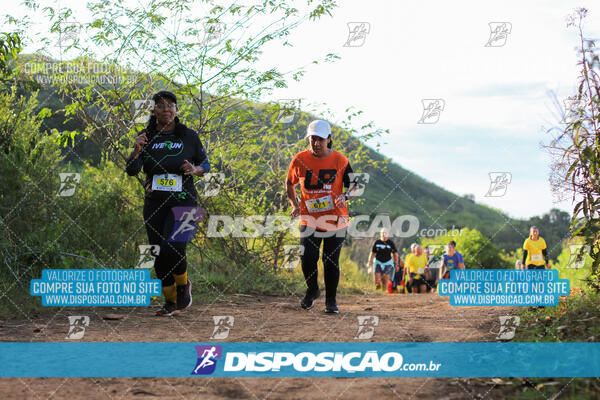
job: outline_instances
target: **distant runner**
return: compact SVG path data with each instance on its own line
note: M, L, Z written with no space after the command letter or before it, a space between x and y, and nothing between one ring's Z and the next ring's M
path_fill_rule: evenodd
M398 262L395 268L395 272L392 279L392 292L404 293L407 291L406 286L407 285L405 277L406 274L404 266L405 266L404 260L398 256Z
M427 287L427 292L435 291L437 287L439 280L439 270L441 266L441 260L438 256L431 254L430 246L426 246L424 249L425 256L427 260L427 266L425 270L425 274Z
M349 217L346 202L357 187L351 183L350 175L353 171L346 157L339 152L332 149L331 127L326 121L314 120L308 125L306 136L309 140L309 149L296 154L290 164L286 181L288 198L293 208L291 218L300 217L300 245L304 247L304 252L301 257L301 263L308 290L301 302L301 307L309 311L314 305L314 300L320 296L317 277L318 272L317 267L321 243L323 242L322 260L324 265L324 277L326 294L325 305L325 313L338 313L336 294L340 276L339 257L349 223ZM300 183L301 194L300 203L297 199L295 188ZM351 188L344 194L343 187Z
M456 251L456 242L452 240L446 245L446 253L443 254L442 259L442 264L440 270L440 275L443 275L443 279L450 279L450 270L455 269L465 269L464 260L462 254Z
M425 278L425 268L427 264L427 260L420 245L416 244L410 248L415 252L408 255L405 260L405 270L407 271L409 283L411 288L412 293L425 293L427 289Z
M522 261L526 269L545 269L549 268L549 262L546 243L544 239L539 236L539 229L535 226L531 226L529 236L525 241L523 245L523 256Z
M405 292L407 293L411 293L411 283L409 278L410 276L408 269L406 267L406 262L411 254L416 256L416 251L417 243L412 243L410 247L410 253L406 255L404 262L404 276L403 276L405 288Z
M384 229L381 231L380 238L376 240L372 247L367 264L369 268L372 266L374 257L375 259L375 269L374 273L376 286L376 290L382 288L385 292L388 288L388 283L393 280L396 268L398 265L398 253L394 242L389 239L388 235L388 231Z

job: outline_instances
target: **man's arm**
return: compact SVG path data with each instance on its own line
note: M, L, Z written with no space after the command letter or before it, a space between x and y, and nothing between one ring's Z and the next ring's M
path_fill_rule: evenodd
M406 275L407 278L406 278L409 283L412 282L412 278L410 274L410 271L412 264L411 258L407 257L407 259L405 263L405 268L404 268Z
M372 265L371 264L375 255L375 252L371 252L369 256L368 263L368 265Z

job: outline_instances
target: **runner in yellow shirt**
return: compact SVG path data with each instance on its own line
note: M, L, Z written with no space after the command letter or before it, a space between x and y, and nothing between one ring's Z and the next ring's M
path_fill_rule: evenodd
M546 243L544 239L539 236L539 229L535 226L531 226L529 236L525 241L523 245L523 265L528 269L545 269L549 268L549 264Z
M405 269L407 273L412 292L413 293L426 293L427 285L425 278L425 268L427 264L427 259L423 253L422 247L419 244L414 247L414 254L407 255L405 262Z

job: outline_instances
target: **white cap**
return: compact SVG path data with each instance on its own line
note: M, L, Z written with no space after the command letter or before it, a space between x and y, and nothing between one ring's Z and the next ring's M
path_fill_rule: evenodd
M307 130L306 137L313 136L318 136L322 138L328 138L331 134L331 128L329 123L325 121L321 120L314 120L308 125Z

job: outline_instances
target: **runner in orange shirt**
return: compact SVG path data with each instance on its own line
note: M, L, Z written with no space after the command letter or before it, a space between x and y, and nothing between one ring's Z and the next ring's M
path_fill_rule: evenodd
M357 187L353 184L349 192L343 193L344 187L350 187L352 169L346 157L339 152L332 150L331 127L326 121L314 120L307 126L307 136L309 140L309 149L296 154L292 160L287 175L287 196L293 208L291 215L292 219L300 215L300 245L305 248L301 258L302 269L307 285L307 291L301 302L301 307L308 310L314 306L314 300L320 296L317 277L317 266L321 242L323 242L322 260L324 265L324 275L326 295L326 313L338 313L336 295L339 278L339 258L349 221L349 217L346 202L350 197L350 193ZM295 188L296 184L300 184L301 198L298 203Z

